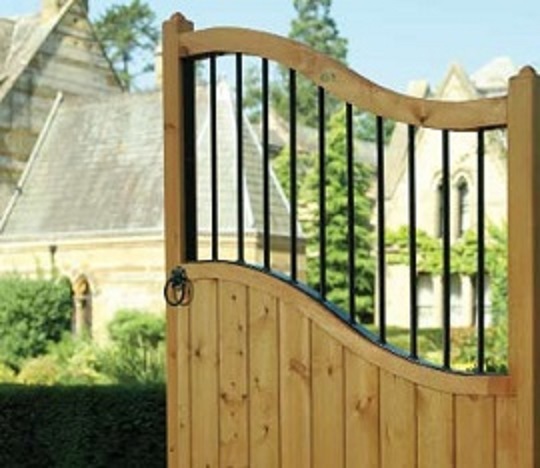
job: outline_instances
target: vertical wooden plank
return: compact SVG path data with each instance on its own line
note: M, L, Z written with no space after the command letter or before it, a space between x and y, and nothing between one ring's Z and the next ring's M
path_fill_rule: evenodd
M512 397L497 397L496 402L496 468L515 468L518 457L518 433L517 408L516 399Z
M191 395L192 407L192 466L197 467L217 467L219 460L219 443L218 364L219 360L218 349L218 320L219 314L217 296L217 282L213 280L198 280L191 309L192 379Z
M376 468L380 467L379 450L379 374L377 367L363 360L346 349L345 354L345 416L346 420L345 433L346 467L351 468L359 466L366 468Z
M418 467L421 468L451 468L455 466L454 457L454 418L453 395L443 393L418 386L416 394L417 402L417 419L418 431L417 435L418 449Z
M313 440L313 467L317 468L338 467L344 466L344 457L345 453L344 446L345 441L344 426L344 398L343 349L341 344L312 322L311 326L312 346L312 382Z
M257 467L277 468L279 464L279 351L278 331L277 299L252 287L249 291L249 357L250 399L250 466Z
M310 335L309 320L297 309L293 305L279 301L280 375L280 404L281 466L287 468L311 467L311 373L310 350Z
M178 466L185 467L191 467L191 404L190 345L190 319L192 312L191 306L187 308L182 308L176 311L177 316L177 363L176 376L178 388L177 399L178 411L177 415L178 419L177 426L177 448Z
M177 13L163 24L163 95L164 117L164 198L166 261L166 275L177 265L183 263L185 259L184 241L185 233L183 221L184 207L181 196L182 189L184 151L182 133L184 129L180 110L182 106L181 66L178 59L178 37L183 32L193 30L193 24ZM188 432L179 430L178 409L183 408L186 403L178 394L185 395L185 382L179 387L178 374L180 362L177 358L178 327L184 325L177 320L177 308L167 305L167 428L168 462L169 466L190 466L189 451L184 452L190 441L186 439ZM182 448L182 457L179 456L180 444Z
M495 466L495 428L494 397L475 396L455 396L456 433L456 467L467 468L490 468Z
M381 448L381 467L386 468L410 468L416 466L416 430L415 386L411 383L388 372L380 371L380 412Z
M508 191L509 293L509 372L515 381L517 392L518 430L518 459L516 466L527 468L540 467L540 265L540 79L531 67L525 67L510 82L508 100Z
M219 281L219 304L220 316L219 320L220 366L220 375L219 379L220 395L220 467L248 467L248 407L247 360L247 291L245 286L231 281Z

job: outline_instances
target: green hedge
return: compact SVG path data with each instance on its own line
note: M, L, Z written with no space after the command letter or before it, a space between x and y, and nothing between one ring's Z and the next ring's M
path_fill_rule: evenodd
M165 387L161 385L129 386L55 386L51 387L12 385L0 385L0 466L5 467L82 468L101 467L105 468L114 467L166 467L166 406Z

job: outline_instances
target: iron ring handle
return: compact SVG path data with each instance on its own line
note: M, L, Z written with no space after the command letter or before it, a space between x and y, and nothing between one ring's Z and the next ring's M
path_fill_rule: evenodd
M189 296L190 282L184 269L180 266L173 268L170 275L165 284L163 291L164 298L167 304L174 307L186 305L189 303Z

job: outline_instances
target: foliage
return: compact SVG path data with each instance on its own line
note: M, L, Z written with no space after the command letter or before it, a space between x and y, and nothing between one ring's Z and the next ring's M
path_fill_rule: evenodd
M81 385L102 384L111 383L112 379L96 370L99 366L98 357L98 347L87 337L78 338L66 332L61 341L49 344L47 354L26 360L17 376L15 381L23 384L44 385Z
M70 283L66 278L46 279L33 279L25 278L15 275L11 275L0 278L0 328L2 332L2 340L0 340L0 361L17 370L25 359L37 356L45 352L49 342L60 340L64 332L70 329L72 310L72 296Z
M468 230L456 241L451 245L451 272L470 276L476 274L477 268L477 236L475 230ZM416 231L417 263L418 271L423 273L442 274L442 239L433 237L421 230ZM486 269L489 273L506 271L506 250L507 246L505 226L489 225L487 230L485 254ZM385 241L387 252L387 263L392 264L409 264L409 231L407 226L402 226L395 230L388 230L385 234Z
M16 381L16 375L14 370L8 366L4 364L0 363L0 383L15 383Z
M308 283L315 288L319 288L319 226L324 226L326 231L327 263L327 281L328 299L343 309L348 310L348 229L347 210L348 206L347 187L347 178L346 139L344 122L345 112L341 111L333 115L329 123L328 146L325 163L326 173L326 218L321 220L318 206L319 189L318 160L315 165L315 170L310 172L305 179L305 198L307 218L305 223ZM374 201L367 196L372 180L372 169L363 163L354 163L353 168L355 205L354 210L355 273L356 277L354 288L356 308L363 320L372 314L373 306L374 274L374 260L372 254L372 227L370 221Z
M294 0L294 6L297 16L292 20L289 37L305 44L321 52L329 55L345 63L347 59L347 40L340 36L338 28L330 13L332 0ZM317 96L317 90L314 84L302 76L297 77L297 114L298 122L313 128L317 126L318 117ZM285 117L288 113L288 70L280 69L279 78L273 84L271 92L272 104L279 114ZM336 99L327 99L327 115L331 115L339 108Z
M374 142L377 140L377 128L376 117L374 114L367 112L357 111L354 116L355 128L355 135L359 140ZM386 120L383 129L383 140L385 144L389 142L393 131L395 127L395 122L390 120Z
M0 385L0 448L0 467L68 467L72 468L113 467L162 467L166 465L166 403L164 385L126 386L38 386Z
M485 247L485 265L486 273L490 283L491 299L491 314L492 326L486 329L485 341L486 347L486 370L496 372L503 372L507 369L508 355L508 322L507 318L508 302L507 267L507 229L505 225L497 226L490 224L487 229ZM477 235L475 231L469 230L451 246L451 273L474 277L477 273ZM442 271L442 247L441 240L430 236L423 231L417 231L417 264L419 272L440 275ZM386 235L387 260L389 264L409 264L408 243L408 228L404 226L394 231L388 231ZM474 330L469 330L464 332L456 338L456 360L470 370L477 366L477 338Z
M152 70L154 66L153 56L159 37L159 31L156 25L156 15L145 1L138 0L133 0L127 5L113 5L106 10L102 16L97 19L94 24L98 38L102 43L123 85L129 90L132 86L134 80L138 75ZM134 72L133 67L142 61L142 68Z
M343 62L346 62L348 50L347 51L348 43L347 39L341 37L336 23L330 13L332 0L294 0L293 4L298 16L292 20L289 37L304 43L316 49L321 52L332 56Z
M152 313L133 310L120 310L108 326L109 333L113 343L99 355L99 370L109 376L117 383L130 383L163 382L165 378L164 349L165 327L165 319Z
M31 384L52 385L58 383L59 375L61 371L60 366L53 356L47 355L42 355L30 359L26 362L17 376L17 381L24 384Z

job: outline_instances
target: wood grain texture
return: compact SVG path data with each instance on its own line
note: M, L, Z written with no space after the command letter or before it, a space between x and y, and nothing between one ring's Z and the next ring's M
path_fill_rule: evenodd
M219 363L220 373L219 377L220 413L219 421L220 427L220 467L245 467L249 466L248 453L249 440L248 429L248 378L247 373L248 365L247 334L248 336L247 316L248 300L246 286L234 282L222 280L219 284L219 340L220 354Z
M194 467L219 467L219 377L218 320L219 314L217 292L217 282L213 280L199 280L196 285L196 289L191 307L191 335L192 357L191 386L192 418L192 463Z
M346 438L345 442L346 450L346 468L353 468L359 466L360 462L363 468L379 468L380 462L379 449L380 445L379 414L379 372L376 366L368 363L346 349L345 354L345 404Z
M280 392L281 412L280 416L281 426L281 466L287 468L310 467L312 462L311 403L311 395L310 326L308 319L293 305L280 301L279 305L280 343Z
M176 370L177 390L177 418L176 426L177 434L175 434L176 440L175 446L177 447L178 466L183 467L190 467L191 463L191 362L190 325L191 308L183 308L173 313L177 314L177 328L176 332L177 342L177 366Z
M381 468L408 468L415 467L417 462L416 450L417 440L416 408L415 401L415 386L400 377L381 371L380 376L380 426L381 448Z
M461 468L490 468L495 467L495 413L494 398L490 397L468 396L455 396L456 437L456 467Z
M508 145L509 149L508 162L508 243L509 247L508 266L509 336L509 370L516 382L518 414L518 465L525 468L540 467L540 316L538 312L540 308L540 157L540 79L532 69L524 68L518 75L510 80L508 103Z
M342 321L328 311L324 306L310 298L297 289L267 274L237 265L214 263L186 264L189 277L194 279L199 278L231 279L231 277L251 288L255 288L274 296L289 304L294 304L308 320L311 320L340 342L347 348L368 362L390 373L419 385L446 393L463 394L496 395L510 395L516 392L512 377L491 375L475 376L467 376L445 372L422 366L395 355L359 335L348 327L343 325Z
M408 97L381 87L352 71L336 60L295 41L269 33L240 28L212 28L186 34L179 46L179 53L186 56L222 52L238 52L267 58L290 68L298 71L337 97L362 109L393 120L419 126L443 129L468 130L484 127L498 127L506 125L506 98L485 99L459 102L438 101Z
M518 441L519 437L518 428L517 405L516 398L502 397L496 398L496 405L495 409L496 413L496 468L512 468L516 467L519 459L518 454Z
M180 195L183 189L181 185L183 178L183 140L182 136L183 126L179 110L182 106L182 98L180 88L181 65L178 60L177 53L178 32L193 29L192 25L175 16L163 24L163 57L164 61L163 74L164 150L164 193L166 276L176 266L185 260L182 238L183 232L183 204ZM180 465L179 450L181 445L184 451L190 442L187 432L179 433L180 424L178 410L183 413L182 419L190 412L185 409L185 383L178 371L181 364L177 358L178 334L178 326L186 324L178 322L177 307L167 306L167 425L168 465L173 466L190 466L189 452L182 454L182 465ZM182 391L184 400L179 400L179 391Z
M262 466L270 468L279 466L279 351L277 298L253 288L249 292L249 342L250 414L250 466Z
M341 344L316 325L312 324L311 330L312 340L311 354L312 358L312 382L313 442L313 468L325 468L330 466L343 467L345 461L344 404L344 378L343 349Z
M455 466L454 453L454 413L453 396L421 387L417 387L416 392L416 399L418 434L418 468L430 468L435 466L438 468L451 468Z

